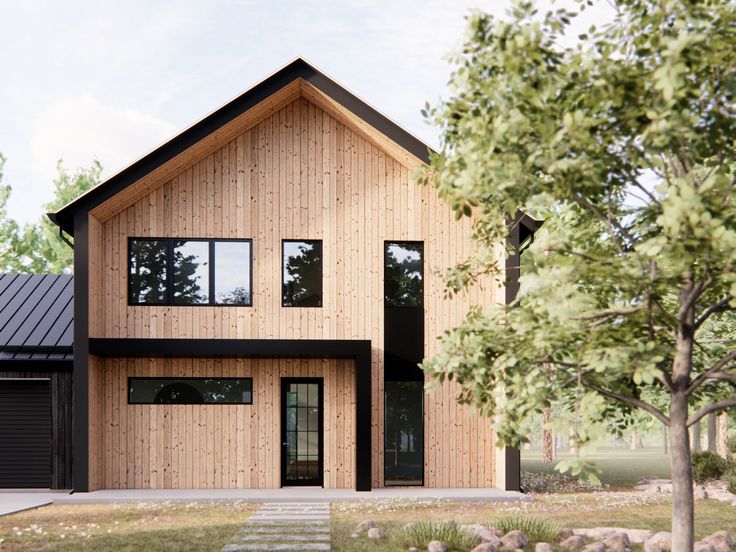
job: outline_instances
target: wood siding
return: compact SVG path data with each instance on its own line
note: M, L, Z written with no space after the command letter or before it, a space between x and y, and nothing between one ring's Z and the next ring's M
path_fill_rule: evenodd
M370 339L373 344L373 486L383 486L383 296L384 240L419 240L425 243L425 352L428 357L436 352L437 336L462 320L471 304L490 305L502 297L496 282L484 281L453 301L444 298L444 285L437 273L471 255L470 220L456 222L449 208L438 200L433 189L413 184L411 174L415 167L394 158L345 117L301 97L280 108L214 151L208 153L171 178L122 208L117 197L97 210L106 216L98 229L91 225L101 243L90 260L100 278L91 282L90 329L91 337L134 338ZM127 305L127 238L131 236L253 238L253 307L132 307ZM488 422L456 403L454 386L446 383L425 400L425 485L431 487L488 487L501 484L496 480L494 438ZM324 292L322 308L281 308L281 239L323 239Z
M0 380L4 378L49 378L51 387L51 489L72 489L72 371L47 371L11 370L0 368Z
M152 358L110 359L98 358L95 367L101 391L92 410L100 415L100 456L96 458L95 488L123 489L200 488L272 488L280 486L281 449L280 444L280 377L322 377L324 381L324 483L326 488L355 488L355 425L354 362L344 359ZM127 404L128 377L253 377L253 405L153 405Z

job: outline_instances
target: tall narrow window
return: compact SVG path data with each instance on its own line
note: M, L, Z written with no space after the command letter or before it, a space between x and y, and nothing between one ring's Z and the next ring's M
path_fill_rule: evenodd
M137 239L130 242L129 259L129 303L134 304L165 304L167 297L166 290L167 274L167 245L166 240L150 239Z
M315 240L307 241L283 240L283 265L282 306L287 307L322 307L322 242Z
M423 303L423 242L385 242L385 307L421 307Z
M129 238L129 304L134 305L223 305L252 306L252 251L251 240L226 240L159 238Z
M385 419L384 435L385 439L384 458L384 473L385 485L423 485L424 462L423 407L423 381L384 381L385 401L384 405Z

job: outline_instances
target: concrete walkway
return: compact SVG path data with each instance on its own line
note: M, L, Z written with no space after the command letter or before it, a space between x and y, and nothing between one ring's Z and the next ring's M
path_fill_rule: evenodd
M331 550L330 539L330 504L323 502L310 502L306 503L283 502L263 504L260 508L246 523L241 531L223 548L221 552L272 551L327 551Z
M64 496L63 494L48 492L40 492L31 491L27 492L0 492L0 516L11 514L30 509L41 507L52 503L58 498Z
M54 499L55 504L83 504L152 501L243 501L260 503L273 502L350 502L395 499L420 500L475 501L498 501L531 500L528 496L518 492L484 488L460 489L396 488L375 489L369 492L359 492L349 489L328 489L312 487L292 487L277 489L239 489L137 490L102 490L85 493L76 493L61 495Z

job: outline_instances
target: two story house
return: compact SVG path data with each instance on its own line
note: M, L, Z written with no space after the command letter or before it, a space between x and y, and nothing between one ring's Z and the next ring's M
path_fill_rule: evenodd
M482 280L463 296L447 300L440 271L467 258L473 248L470 220L457 221L432 188L415 185L411 173L428 161L430 148L303 60L299 58L49 217L74 243L73 314L73 416L68 458L63 461L74 489L277 488L294 484L363 490L391 486L519 488L519 451L497 448L489 420L456 402L454 383L446 382L425 394L424 374L416 365L437 351L437 337L460 322L471 305L490 305L514 297L519 258L508 259L509 281ZM535 229L534 221L522 216L510 237L517 244ZM67 476L55 484L69 485Z

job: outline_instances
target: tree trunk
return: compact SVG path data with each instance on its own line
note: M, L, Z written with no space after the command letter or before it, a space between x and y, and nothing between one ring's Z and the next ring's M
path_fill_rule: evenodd
M688 429L686 423L688 412L687 396L682 392L673 393L670 409L671 424L670 429L670 456L672 475L673 492L672 513L672 552L692 552L694 540L694 504L692 470Z
M545 408L543 412L543 433L542 437L543 455L543 463L552 463L554 460L554 454L553 437L551 429L548 428L552 417L551 408Z
M728 414L724 412L718 416L717 432L717 453L726 459L728 456L727 441L728 435Z
M637 450L638 446L638 438L637 431L633 429L631 436L630 450Z
M718 414L713 413L707 416L707 449L712 452L717 453L717 446L716 442L717 436Z
M575 424L571 423L569 429L569 439L568 443L569 449L569 454L576 455L578 451L577 444L577 434Z
M701 426L700 421L692 426L692 451L701 451Z
M663 426L663 451L666 456L668 453L668 439L667 430L666 426Z

